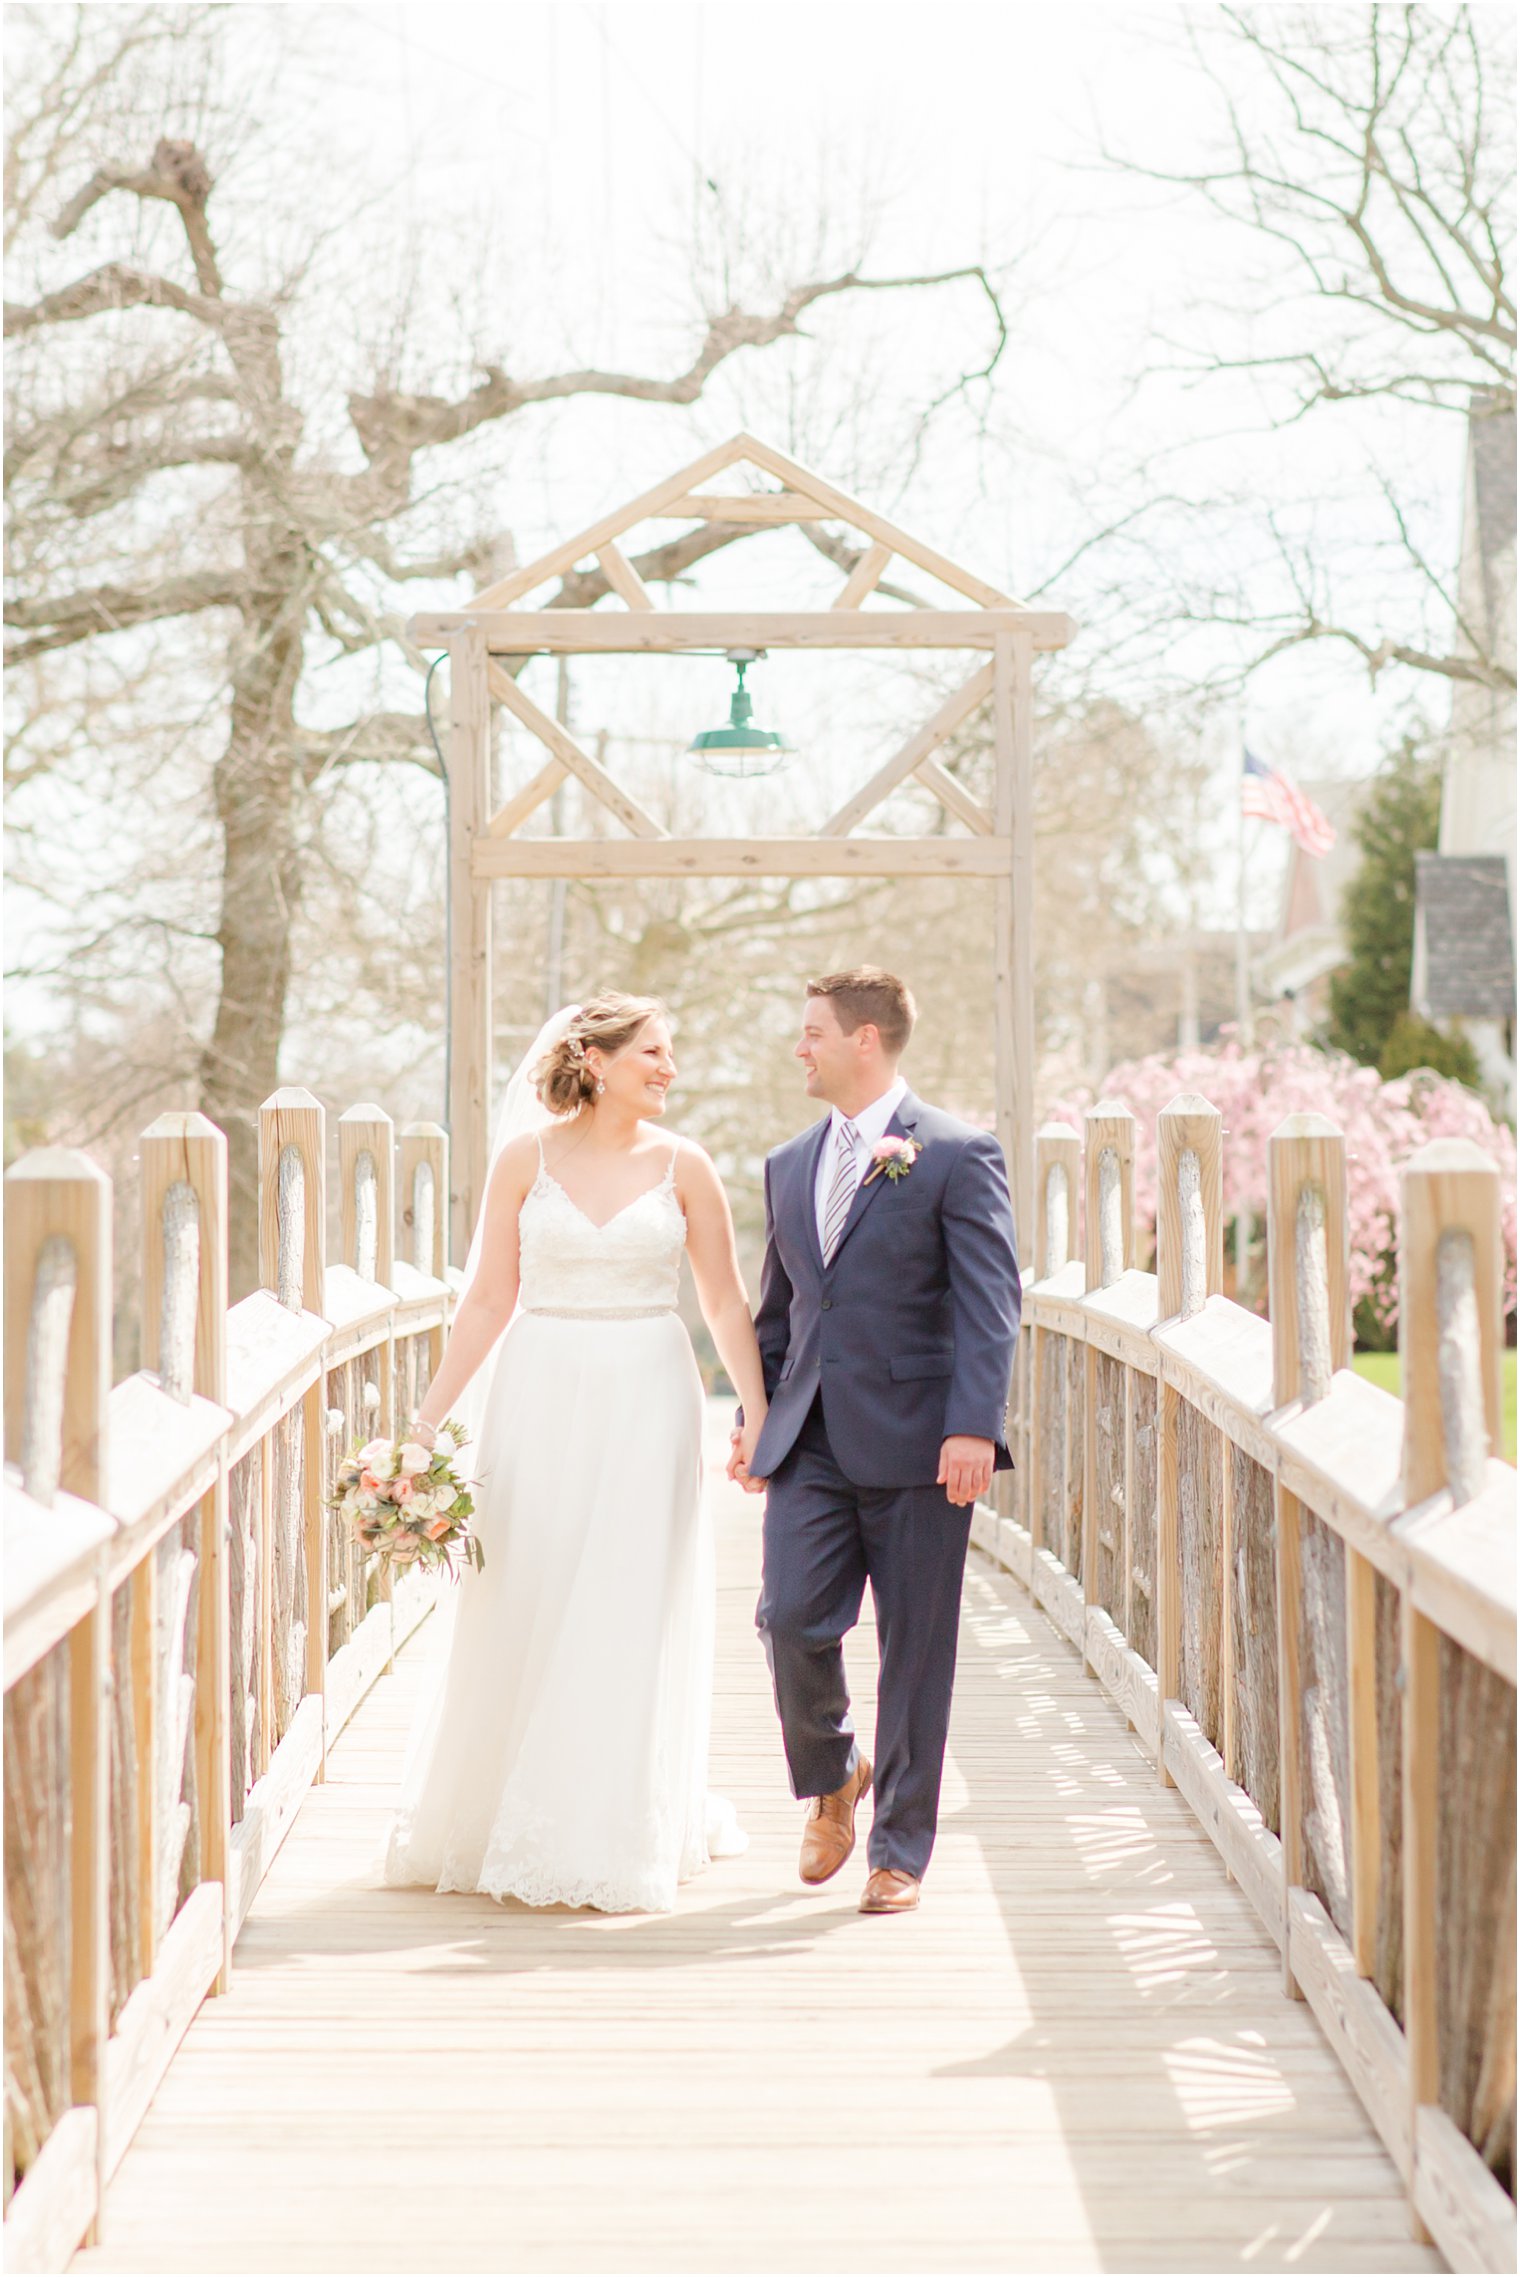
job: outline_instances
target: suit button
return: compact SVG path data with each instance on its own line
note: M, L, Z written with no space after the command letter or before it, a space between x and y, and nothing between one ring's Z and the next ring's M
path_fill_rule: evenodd
M831 1310L832 1300L826 1299L822 1299L821 1306L822 1310Z

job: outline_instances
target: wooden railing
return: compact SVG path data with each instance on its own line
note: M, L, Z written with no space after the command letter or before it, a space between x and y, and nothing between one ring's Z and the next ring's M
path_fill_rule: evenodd
M1119 1102L1099 1102L1084 1129L1049 1125L1037 1136L1037 1235L1013 1395L1020 1459L998 1511L979 1509L973 1539L1031 1590L1126 1715L1165 1783L1176 1784L1283 1953L1285 1989L1308 2000L1407 2181L1414 2225L1459 2269L1514 2269L1516 1472L1498 1460L1502 1312L1499 1181L1493 1162L1462 1140L1429 1144L1403 1171L1399 1260L1402 1402L1352 1373L1344 1138L1322 1117L1292 1115L1270 1141L1270 1324L1222 1296L1221 1118L1205 1100L1187 1095L1159 1117L1156 1271L1134 1268L1131 1189L1135 1120Z
M323 1505L335 1460L350 1439L387 1430L420 1400L438 1358L454 1293L447 1269L448 1139L436 1124L409 1126L399 1144L406 1257L395 1255L392 1122L375 1106L356 1106L340 1118L341 1251L327 1258L325 1110L306 1090L281 1089L260 1115L260 1289L228 1309L225 1136L199 1113L163 1114L142 1135L142 1369L111 1388L111 1183L85 1154L51 1148L25 1155L6 1176L5 1789L6 2269L57 2271L95 2230L102 2196L199 2001L226 1988L235 1935L332 1737L432 1601L419 1576L390 1590Z

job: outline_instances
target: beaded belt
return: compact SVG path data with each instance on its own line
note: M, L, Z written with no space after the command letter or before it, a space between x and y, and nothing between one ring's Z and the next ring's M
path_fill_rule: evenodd
M525 1306L521 1309L527 1316L563 1319L583 1319L616 1321L646 1319L673 1315L677 1309L673 1304L656 1306L624 1309L600 1308L566 1308L535 1306Z

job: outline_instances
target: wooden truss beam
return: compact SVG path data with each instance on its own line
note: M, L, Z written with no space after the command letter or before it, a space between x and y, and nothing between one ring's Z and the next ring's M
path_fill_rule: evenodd
M648 589L632 565L614 542L609 540L598 552L597 559L611 587L631 609L652 611L654 603Z
M756 437L742 432L534 560L487 586L476 596L476 610L495 610L569 570L642 521L667 516L678 501L684 513L700 486L730 465L743 462L781 482L788 497L809 500L821 518L843 522L984 608L1020 610L1020 603Z
M991 835L995 828L993 816L964 786L933 758L924 758L914 770L916 778L927 786L945 808L964 822L978 835Z
M482 837L474 842L471 873L477 882L503 877L626 878L683 876L694 877L1007 877L1011 858L1008 838L892 837L737 839L592 840L557 838Z
M656 820L627 792L621 788L603 766L580 748L564 727L536 706L511 676L492 664L487 673L489 692L507 707L547 748L564 769L577 776L587 790L638 839L659 839L666 835Z
M839 838L849 833L931 755L992 693L993 666L987 664L954 691L889 761L822 826L823 838Z
M738 438L745 461L827 508L830 518L840 519L955 590L989 609L1020 609L1017 601L907 533L848 494L837 489L773 447L747 434Z
M696 488L744 455L742 437L710 450L645 493L604 516L577 535L484 589L475 597L478 609L496 609L567 570L640 521L658 516L671 502Z
M766 491L754 493L714 494L690 494L676 499L648 518L710 521L756 526L821 521L829 518L826 507L793 491Z
M848 578L833 606L837 610L856 610L875 588L892 558L892 548L878 542L871 545L863 554Z
M486 827L486 835L493 838L510 837L524 821L552 796L569 775L569 770L559 759L551 758L529 782L510 798L491 817Z
M731 612L546 610L513 612L476 608L470 611L424 612L409 620L408 633L419 646L440 646L469 630L479 630L493 655L695 652L722 652L730 648L785 649L914 649L955 648L991 651L1000 632L1026 637L1037 652L1062 649L1074 635L1074 622L1062 612L986 608L941 611L899 608L831 609L815 612Z

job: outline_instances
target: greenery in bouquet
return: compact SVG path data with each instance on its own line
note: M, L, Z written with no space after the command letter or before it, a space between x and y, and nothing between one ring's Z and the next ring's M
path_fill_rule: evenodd
M431 1451L415 1439L375 1439L353 1450L339 1465L329 1505L344 1516L361 1546L397 1567L442 1567L456 1580L462 1564L484 1569L483 1549L469 1527L474 1501L453 1460L468 1434L460 1424L448 1420L439 1427Z

